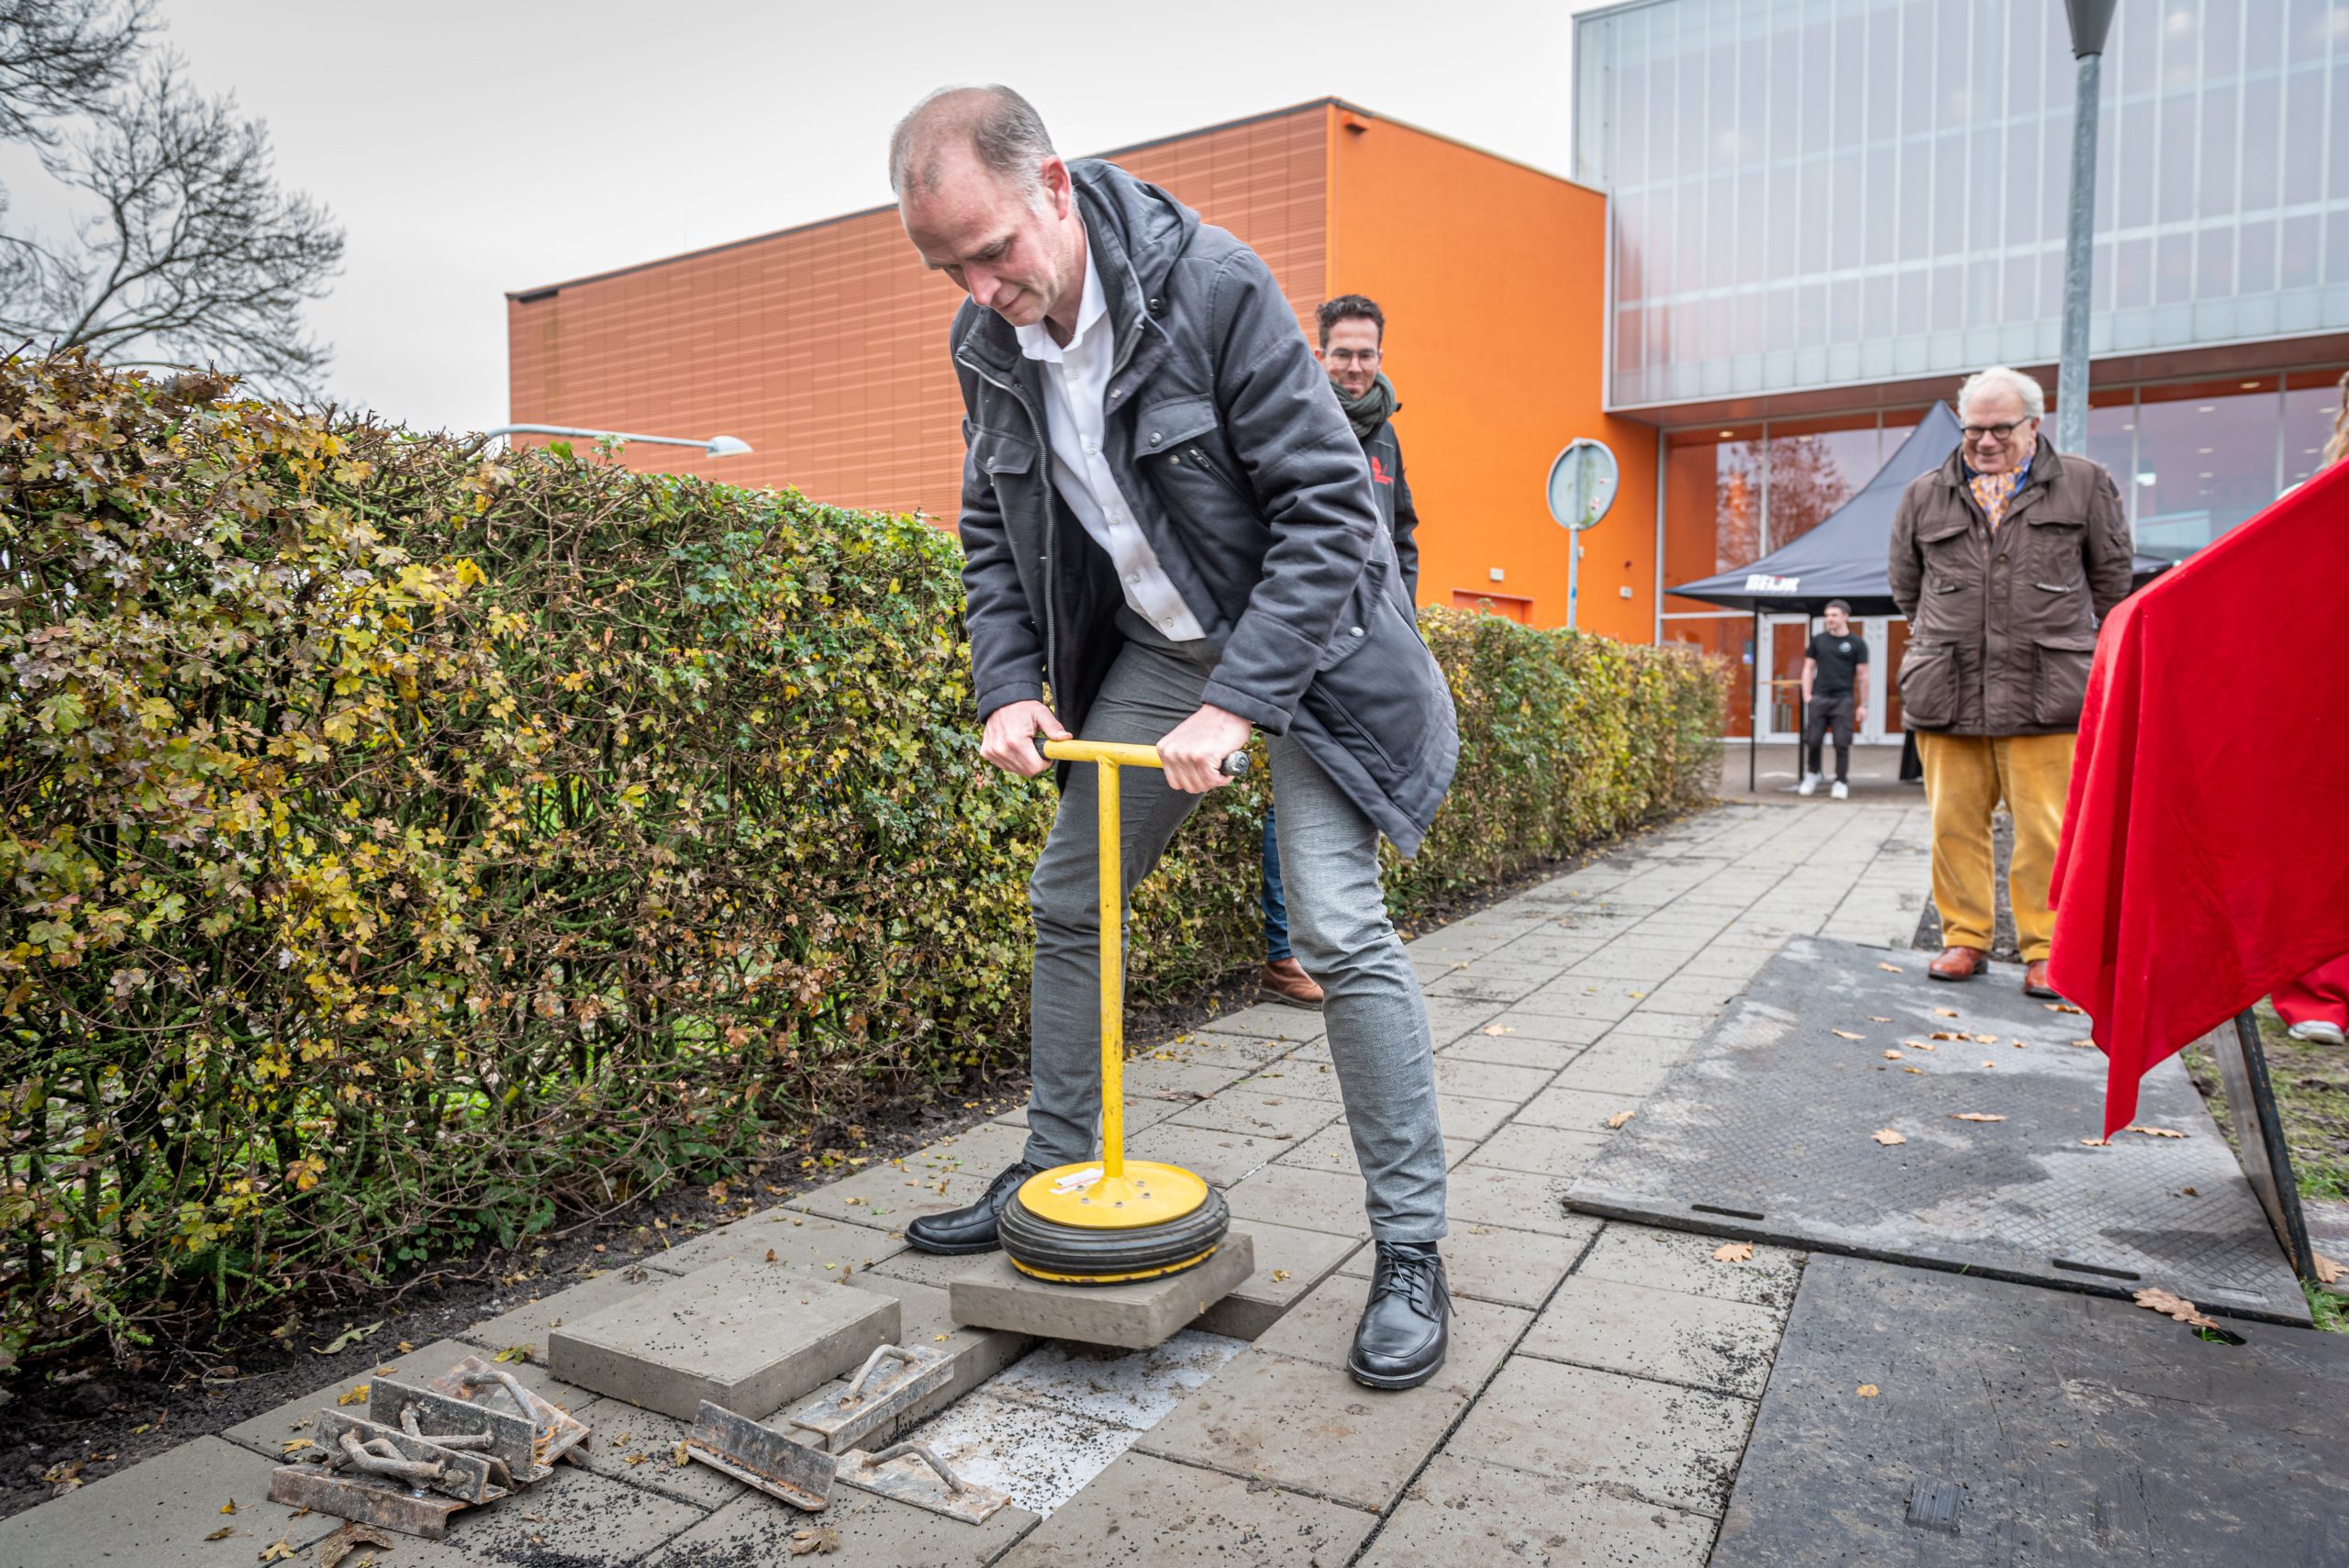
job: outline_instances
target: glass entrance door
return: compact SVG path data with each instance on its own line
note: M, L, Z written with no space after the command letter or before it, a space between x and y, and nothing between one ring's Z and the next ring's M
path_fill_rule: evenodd
M1802 665L1805 650L1813 632L1824 629L1824 621L1794 616L1765 617L1762 642L1764 706L1760 740L1792 743L1800 740ZM1898 743L1901 735L1897 702L1890 691L1890 673L1906 640L1907 622L1899 617L1865 617L1854 620L1853 628L1868 643L1868 662L1865 674L1867 706L1865 720L1854 733L1856 744Z

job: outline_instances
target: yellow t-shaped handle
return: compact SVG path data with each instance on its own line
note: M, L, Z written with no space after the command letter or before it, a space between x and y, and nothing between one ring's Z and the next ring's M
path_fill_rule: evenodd
M1103 1177L1113 1180L1123 1177L1122 1066L1122 853L1119 770L1121 766L1163 767L1156 748L1152 745L1071 740L1038 740L1039 749L1047 759L1074 762L1092 762L1097 767L1097 838L1099 876L1100 942L1100 1038L1103 1104ZM1226 758L1220 771L1233 777L1246 772L1251 761L1244 751Z

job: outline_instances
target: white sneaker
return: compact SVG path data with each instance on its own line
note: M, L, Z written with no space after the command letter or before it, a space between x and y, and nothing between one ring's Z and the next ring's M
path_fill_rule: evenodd
M1831 797L1836 800L1843 800L1848 798L1849 791L1847 783L1839 779L1832 785L1831 791Z
M1807 796L1813 795L1821 780L1821 775L1815 773L1806 773L1798 784L1797 793L1800 795Z
M2309 1020L2290 1026L2288 1033L2291 1038L2304 1041L2337 1045L2349 1044L2349 1037L2341 1027L2325 1020Z

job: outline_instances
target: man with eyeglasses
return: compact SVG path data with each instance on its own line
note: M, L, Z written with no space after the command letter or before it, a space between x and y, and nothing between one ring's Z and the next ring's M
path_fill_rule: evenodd
M2045 975L2054 925L2047 895L2097 628L2131 588L2132 542L2115 483L2100 465L2080 454L2060 454L2039 439L2045 395L2036 380L1997 365L1968 378L1957 393L1962 442L1945 464L1909 484L1896 515L1888 565L1892 595L1911 627L1898 674L1904 726L1917 735L1932 823L1932 883L1945 949L1928 967L1933 979L1964 982L1986 969L1995 924L1992 812L2003 799L2016 828L2009 886L2029 995L2055 998Z
M1384 313L1375 302L1357 293L1325 300L1317 312L1319 347L1314 350L1371 468L1374 500L1392 541L1405 595L1413 605L1417 602L1418 557L1414 535L1418 521L1391 417L1401 406L1383 369ZM1263 887L1262 910L1266 955L1259 989L1265 999L1302 1007L1318 1007L1324 997L1320 985L1296 962L1289 943L1274 809L1268 808L1262 839Z

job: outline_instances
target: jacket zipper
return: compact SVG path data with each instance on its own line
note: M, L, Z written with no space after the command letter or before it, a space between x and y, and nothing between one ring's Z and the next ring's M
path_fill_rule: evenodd
M1043 576L1046 654L1045 678L1049 684L1056 675L1056 634L1055 596L1049 548L1056 535L1053 490L1049 471L1051 449L1048 436L1039 429L1037 416L1018 389L988 373L986 370L971 359L958 356L958 361L982 379L1011 397L1030 420L1031 436L1036 438L1040 462L1047 466L1043 478L1047 550L1039 556Z

